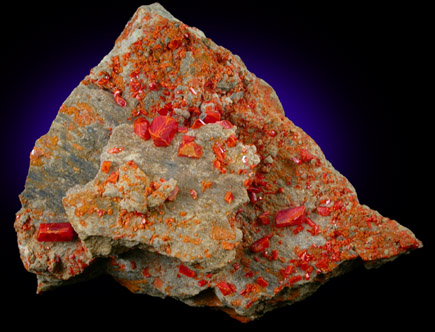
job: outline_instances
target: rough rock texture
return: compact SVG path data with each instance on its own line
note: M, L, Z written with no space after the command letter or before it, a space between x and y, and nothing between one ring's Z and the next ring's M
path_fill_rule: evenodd
M377 266L422 245L408 229L359 203L354 188L325 158L318 145L287 118L273 89L247 70L240 58L206 38L202 32L179 21L158 4L140 7L117 40L113 49L74 90L61 107L48 133L38 139L30 155L30 167L24 192L20 196L22 208L17 214L15 224L21 258L27 270L38 275L38 292L106 273L133 292L163 297L171 296L193 306L207 306L219 308L241 321L253 320L276 307L302 300L330 278L343 273L360 260L368 267ZM54 235L39 236L44 223L70 223L75 231L72 241L40 241Z

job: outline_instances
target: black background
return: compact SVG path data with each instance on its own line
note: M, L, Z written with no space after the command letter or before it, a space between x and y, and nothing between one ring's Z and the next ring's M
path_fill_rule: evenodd
M423 196L430 196L432 149L430 108L425 99L432 94L425 80L429 77L428 47L433 41L428 36L427 7L360 2L347 5L266 1L262 3L237 1L227 2L160 1L162 5L184 23L197 27L218 44L241 56L248 68L275 87L285 108L287 75L295 74L291 81L307 94L322 95L320 102L329 103L327 114L317 114L335 125L332 131L340 150L328 145L328 132L319 125L310 125L310 114L295 122L316 139L335 167L347 177L355 187L361 201L410 228L426 246L376 270L360 269L330 281L313 296L298 304L277 310L252 323L240 324L221 312L187 306L170 299L164 300L132 294L107 277L58 289L43 295L35 295L36 277L25 271L19 257L13 225L15 212L21 207L17 196L23 189L28 166L28 156L36 139L46 133L62 102L80 81L111 49L115 40L139 5L152 3L144 1L66 2L15 3L2 10L1 82L1 158L2 194L1 245L1 282L0 300L8 309L0 314L21 324L27 321L41 327L66 328L82 328L88 316L94 324L129 327L138 324L144 329L155 324L167 328L193 328L208 323L209 327L264 328L346 329L371 327L398 328L408 324L420 329L428 320L425 310L430 304L433 288L430 279L432 265L427 256L431 246L429 226L433 221L432 205ZM13 318L13 312L28 318Z

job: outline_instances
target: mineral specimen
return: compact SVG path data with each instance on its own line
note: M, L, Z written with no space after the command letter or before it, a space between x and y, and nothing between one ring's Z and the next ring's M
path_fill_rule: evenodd
M247 70L240 58L206 38L202 32L180 22L157 3L140 7L117 40L113 49L74 90L61 107L48 133L38 139L30 155L30 166L24 192L19 196L23 207L17 214L15 224L21 258L27 270L38 275L37 293L106 273L133 292L162 297L173 297L190 305L215 307L242 321L252 320L277 307L302 300L331 278L344 272L359 260L369 267L377 266L423 245L408 229L359 203L354 188L325 158L318 145L287 118L273 88Z

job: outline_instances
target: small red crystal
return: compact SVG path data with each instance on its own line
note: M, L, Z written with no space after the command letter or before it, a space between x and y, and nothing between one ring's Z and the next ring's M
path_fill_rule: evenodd
M294 266L290 265L287 265L285 268L280 270L281 273L284 278L288 277L288 276L294 272L295 272L294 270Z
M194 136L187 135L183 135L182 139L182 143L186 144L192 142L194 142L196 137Z
M123 147L114 147L110 149L109 148L108 153L114 154L119 153L125 150L124 149Z
M231 204L234 198L234 196L232 192L231 191L227 191L229 192L226 192L224 199L228 204Z
M236 291L236 287L232 284L223 281L221 282L220 282L216 285L224 296L232 294Z
M74 231L70 223L40 223L39 228L37 240L40 242L57 242L72 241L74 235Z
M172 190L167 199L169 201L173 201L175 200L177 195L179 191L179 187L177 186L173 189L175 190Z
M314 156L305 149L301 149L300 152L300 160L303 162L308 162L312 160L313 158L314 160Z
M262 277L258 277L256 281L256 283L262 287L267 287L269 283Z
M114 172L110 174L106 180L108 182L112 183L116 183L118 180L119 176L119 172Z
M258 218L260 221L262 225L267 225L271 222L270 221L268 216L270 215L269 211L267 211L265 212L259 216L258 217Z
M231 135L230 135L228 139L226 141L226 145L229 147L235 147L237 143L237 136L233 134Z
M180 273L190 278L194 278L196 276L196 272L185 266L186 265L181 264L179 267L179 273Z
M174 50L180 47L181 45L181 40L175 39L174 39L170 41L167 45L168 48L172 50Z
M179 147L178 152L178 156L183 157L185 157L197 159L201 158L203 151L201 145L198 144L194 142L195 138L194 136L183 135L182 142Z
M275 137L277 134L275 130L269 130L268 132L267 130L267 135L271 137Z
M307 231L313 235L313 236L318 235L319 231L319 226L312 221L309 217L305 217L305 223L307 223L311 228L312 229Z
M189 87L190 92L194 95L196 96L197 95L197 91L192 87Z
M158 114L163 116L167 116L169 112L172 112L173 108L172 103L170 102L166 104L165 104L163 108L160 108L157 112Z
M220 113L215 111L205 111L205 117L203 118L203 122L207 124L210 123L215 123L218 121L220 121L221 117Z
M215 153L216 157L219 161L224 161L226 157L226 151L223 144L217 141L213 144L212 149L214 153Z
M204 121L200 119L196 119L193 123L191 127L193 129L197 129L205 125Z
M140 137L145 140L147 140L151 138L149 131L150 124L148 120L146 118L140 117L135 120L133 125L134 127L134 132Z
M270 234L268 235L263 237L259 239L250 245L250 250L255 253L262 252L270 246L270 242L269 240L272 235Z
M289 278L289 283L291 287L294 283L295 283L301 280L302 280L302 276L298 275L297 276L293 276Z
M124 107L128 104L127 103L122 97L121 94L121 90L117 89L116 89L113 95L114 95L115 102L119 105L119 106Z
M113 162L109 161L103 161L101 169L101 171L108 174L111 166L111 164Z
M305 211L305 206L302 205L302 206L286 209L278 211L275 218L275 223L276 227L286 227L296 225L300 225L304 220L303 215L304 217Z
M223 120L215 122L220 125L225 129L230 129L234 126L233 125L230 121L226 120Z
M183 157L185 157L197 159L201 158L202 154L203 154L202 147L198 144L194 142L189 142L191 143L181 143L179 147L178 154L178 156Z
M330 209L328 207L322 206L318 206L317 209L317 211L320 215L325 216L329 216L330 214Z
M159 87L158 83L154 82L150 82L148 85L149 90L154 91L155 91L159 89Z
M194 200L196 200L198 196L197 191L193 189L191 189L190 192L191 195Z
M155 146L160 147L165 147L169 146L175 135L178 131L178 122L170 116L156 116L153 120L149 128L149 132L153 141Z

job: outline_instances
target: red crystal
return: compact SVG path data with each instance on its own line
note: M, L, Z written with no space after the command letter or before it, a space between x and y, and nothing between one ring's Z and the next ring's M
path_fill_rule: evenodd
M249 192L249 195L251 203L255 204L258 200L257 196L255 192Z
M262 277L258 277L256 281L256 283L262 287L267 287L269 283Z
M178 128L178 132L181 133L187 133L188 131L188 127L183 126L179 126Z
M101 86L103 86L109 82L110 78L110 76L106 74L105 73L104 77L103 77L99 80L98 80L97 84Z
M155 91L159 88L158 84L154 82L150 82L148 85L149 90L154 91Z
M173 201L175 200L177 195L179 191L179 187L177 185L172 191L168 197L167 200L169 201Z
M182 143L186 144L192 142L196 141L195 140L195 136L185 135L183 135L182 139Z
M269 234L269 235L263 237L259 239L250 245L250 250L255 253L261 252L268 248L270 246L270 242L269 240L272 235Z
M234 196L231 191L227 191L229 192L226 192L224 199L228 204L232 203L232 202L234 198Z
M178 122L171 117L167 116L156 116L153 120L149 128L149 132L153 141L155 146L160 147L165 147L169 146L175 135L178 131Z
M150 127L149 121L145 118L141 117L142 118L137 118L134 122L134 132L140 137L145 140L147 140L151 138L149 131L149 127Z
M318 208L317 206L317 211L320 215L325 216L329 216L330 214L330 209L328 207L320 206Z
M224 161L226 157L226 151L222 143L220 143L217 141L213 144L212 149L216 156L219 161Z
M205 125L204 121L200 119L196 119L192 125L191 128L193 129L197 129L203 126L204 125Z
M119 105L119 106L124 107L127 105L126 101L122 98L121 94L121 90L117 89L116 89L113 95L114 95L115 102Z
M302 276L298 275L296 276L291 276L293 277L289 278L289 283L291 287L294 283L295 283L301 280L302 280Z
M251 193L259 193L263 190L262 189L258 187L248 186L247 191Z
M101 169L101 171L108 174L111 166L111 164L113 162L109 161L103 161Z
M191 195L194 200L196 200L198 196L197 191L193 189L191 189L190 192Z
M285 268L280 270L281 273L284 278L288 277L288 276L294 272L294 266L292 265L287 265Z
M232 294L236 291L236 289L234 285L223 281L221 282L220 282L216 285L224 296Z
M215 122L220 125L225 129L230 129L234 126L233 125L230 121L226 120L223 120Z
M180 273L190 278L194 278L196 276L196 272L185 266L186 265L181 264L179 267L179 273Z
M114 154L122 152L125 149L122 147L115 147L110 149L109 148L108 153Z
M175 39L173 40L171 40L167 45L167 46L169 49L174 50L180 47L181 45L181 40Z
M301 155L300 160L303 162L307 162L312 160L313 158L314 160L314 156L305 149L301 149L300 152L300 157Z
M300 225L304 220L303 215L304 217L305 211L305 205L304 207L303 205L298 207L281 210L277 212L275 219L275 223L276 227L286 227L296 225Z
M159 110L156 112L160 115L164 116L169 115L167 114L173 110L172 103L168 102L170 103L165 104L165 106L164 107L159 109Z
M70 223L40 223L39 228L37 240L40 242L57 242L72 241L74 235L74 231Z
M112 173L111 173L108 177L106 181L112 183L116 183L118 180L119 176L119 172L114 172Z
M319 231L319 226L312 221L309 217L305 217L305 220L304 220L311 228L312 229L307 231L313 235L313 236L318 235Z
M197 91L192 87L189 87L190 92L194 95L196 96L197 95Z
M198 159L202 157L203 151L201 145L198 144L194 142L195 138L194 136L184 135L182 139L182 142L179 147L178 152L178 156Z
M267 135L271 137L275 137L277 134L275 130L271 130L267 132Z
M270 215L269 211L267 211L265 212L259 216L258 217L259 221L260 219L261 224L266 225L267 225L271 222L270 221L268 216Z
M201 158L203 151L201 145L198 144L194 142L184 143L184 142L180 144L178 151L178 156L183 157L185 157L197 159Z
M203 118L203 122L207 124L210 123L215 123L221 119L221 116L219 112L211 111L205 111L206 116Z
M226 141L226 145L229 147L235 147L237 143L237 136L233 134L231 135L230 135L228 139Z

